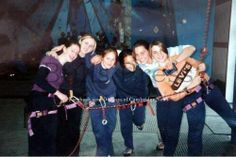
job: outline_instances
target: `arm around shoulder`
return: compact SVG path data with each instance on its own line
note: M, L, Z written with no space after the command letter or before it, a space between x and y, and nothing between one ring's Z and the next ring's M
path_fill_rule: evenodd
M189 46L184 47L182 53L178 56L180 57L176 58L176 61L177 63L182 61L186 59L192 55L196 50L195 46L191 45L187 45Z

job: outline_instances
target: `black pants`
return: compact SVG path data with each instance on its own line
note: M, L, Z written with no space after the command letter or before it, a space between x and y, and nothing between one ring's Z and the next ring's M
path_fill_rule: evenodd
M50 115L49 115L37 118L31 118L31 123L34 134L33 136L28 136L28 155L31 156L55 156L56 154L56 142L57 122L57 114L52 114ZM46 93L34 92L31 94L32 100L30 104L28 104L29 112L38 111L48 110L48 111L56 109L53 98L49 98Z
M80 126L82 115L82 109L78 107L65 111L64 107L60 107L58 110L58 118L57 137L57 153L55 153L59 156L64 156L68 155L72 152L76 145L80 136ZM78 155L79 153L79 146L78 146L75 151L72 155Z
M28 140L29 141L29 145L28 149L29 149L28 155L31 156L55 156L56 154L56 141L57 121L57 115L55 114L51 115L49 115L44 117L36 118L32 118L32 126L34 133L34 135L30 137L30 135Z

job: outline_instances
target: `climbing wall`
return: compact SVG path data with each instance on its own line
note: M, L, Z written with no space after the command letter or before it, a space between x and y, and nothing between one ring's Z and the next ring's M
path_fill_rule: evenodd
M168 0L164 1L160 0L145 0L147 1L141 0L132 0L132 16L131 20L132 24L131 27L132 31L131 35L132 41L133 44L137 39L144 39L150 41L155 40L159 40L163 42L168 46L172 46L176 45L178 41L177 38L175 23L175 10L174 12L172 1Z
M205 26L205 22L206 12L208 1L206 0L191 1L187 0L174 0L173 3L175 13L176 33L177 31L178 44L191 44L195 46L196 46L197 50L193 56L194 58L199 59L200 57L200 51L203 45L203 38ZM207 65L207 72L211 75L212 54L213 46L214 27L215 5L214 0L212 0L211 8L211 12L209 22L209 26L207 42L208 52L204 61Z

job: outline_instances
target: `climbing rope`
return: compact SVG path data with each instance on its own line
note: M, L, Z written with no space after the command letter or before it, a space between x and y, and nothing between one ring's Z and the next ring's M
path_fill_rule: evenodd
M205 22L204 28L204 32L202 42L202 48L200 53L200 57L201 61L204 61L206 54L207 56L208 50L207 45L208 35L209 29L209 25L211 10L211 0L208 0L206 11Z

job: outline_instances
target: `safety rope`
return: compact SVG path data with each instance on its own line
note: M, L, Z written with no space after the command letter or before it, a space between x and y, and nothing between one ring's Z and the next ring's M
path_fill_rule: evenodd
M78 139L76 144L72 151L68 156L72 156L80 145L81 142L83 138L88 127L89 119L89 115L87 111L85 119L85 123L83 124L85 124L80 134L79 139Z
M86 112L85 124L82 131L81 130L80 136L73 150L68 156L69 156L73 155L75 151L76 151L79 146L86 131L88 126L89 118L88 114L89 110L102 110L103 116L102 124L105 125L107 124L107 121L105 115L105 110L108 109L114 108L118 110L127 109L131 107L132 106L136 106L135 108L137 107L148 106L150 111L152 115L155 115L154 111L150 104L150 102L146 100L147 101L136 101L138 102L133 101L130 103L125 104L121 104L111 105L107 106L104 99L100 97L99 100L102 105L98 107L86 107L79 99L74 96L72 97L71 97L70 101L77 104L81 109ZM179 94L187 91L184 91L186 90L175 93L163 96L154 97L153 99L155 99L158 101L163 101L165 98ZM195 87L192 88L188 90L191 90L197 88Z
M165 101L165 99L178 94L186 92L186 90L184 90L182 91L173 93L173 94L166 95L164 96L152 97L147 100L139 101L135 101L137 102L131 101L133 102L125 104L121 104L109 105L110 106L105 105L101 106L87 107L85 105L81 106L81 101L74 96L73 99L70 100L75 103L79 103L80 104L79 107L80 107L84 110L86 111L91 110L101 110L114 108L118 110L126 109L131 107L132 106L136 105L136 107L146 106L143 103L149 102L150 99L155 99L157 101ZM194 87L188 90L190 91L196 88L198 86ZM139 104L143 104L144 105L141 105Z
M207 44L208 38L209 25L211 10L211 0L208 0L206 11L205 22L204 28L204 32L202 42L202 48L200 53L200 57L201 61L204 61L204 59L208 52Z
M205 59L207 54L208 54L207 42L208 37L209 25L211 10L211 2L213 1L209 0L208 0L207 5L206 12L205 21L204 32L202 42L203 42L202 44L202 48L200 54L200 58L201 62L204 62ZM208 81L209 80L206 80L204 76L205 76L205 71L201 72L200 73L200 77L201 75L203 85L206 87L207 95L209 91L208 84L209 86Z

